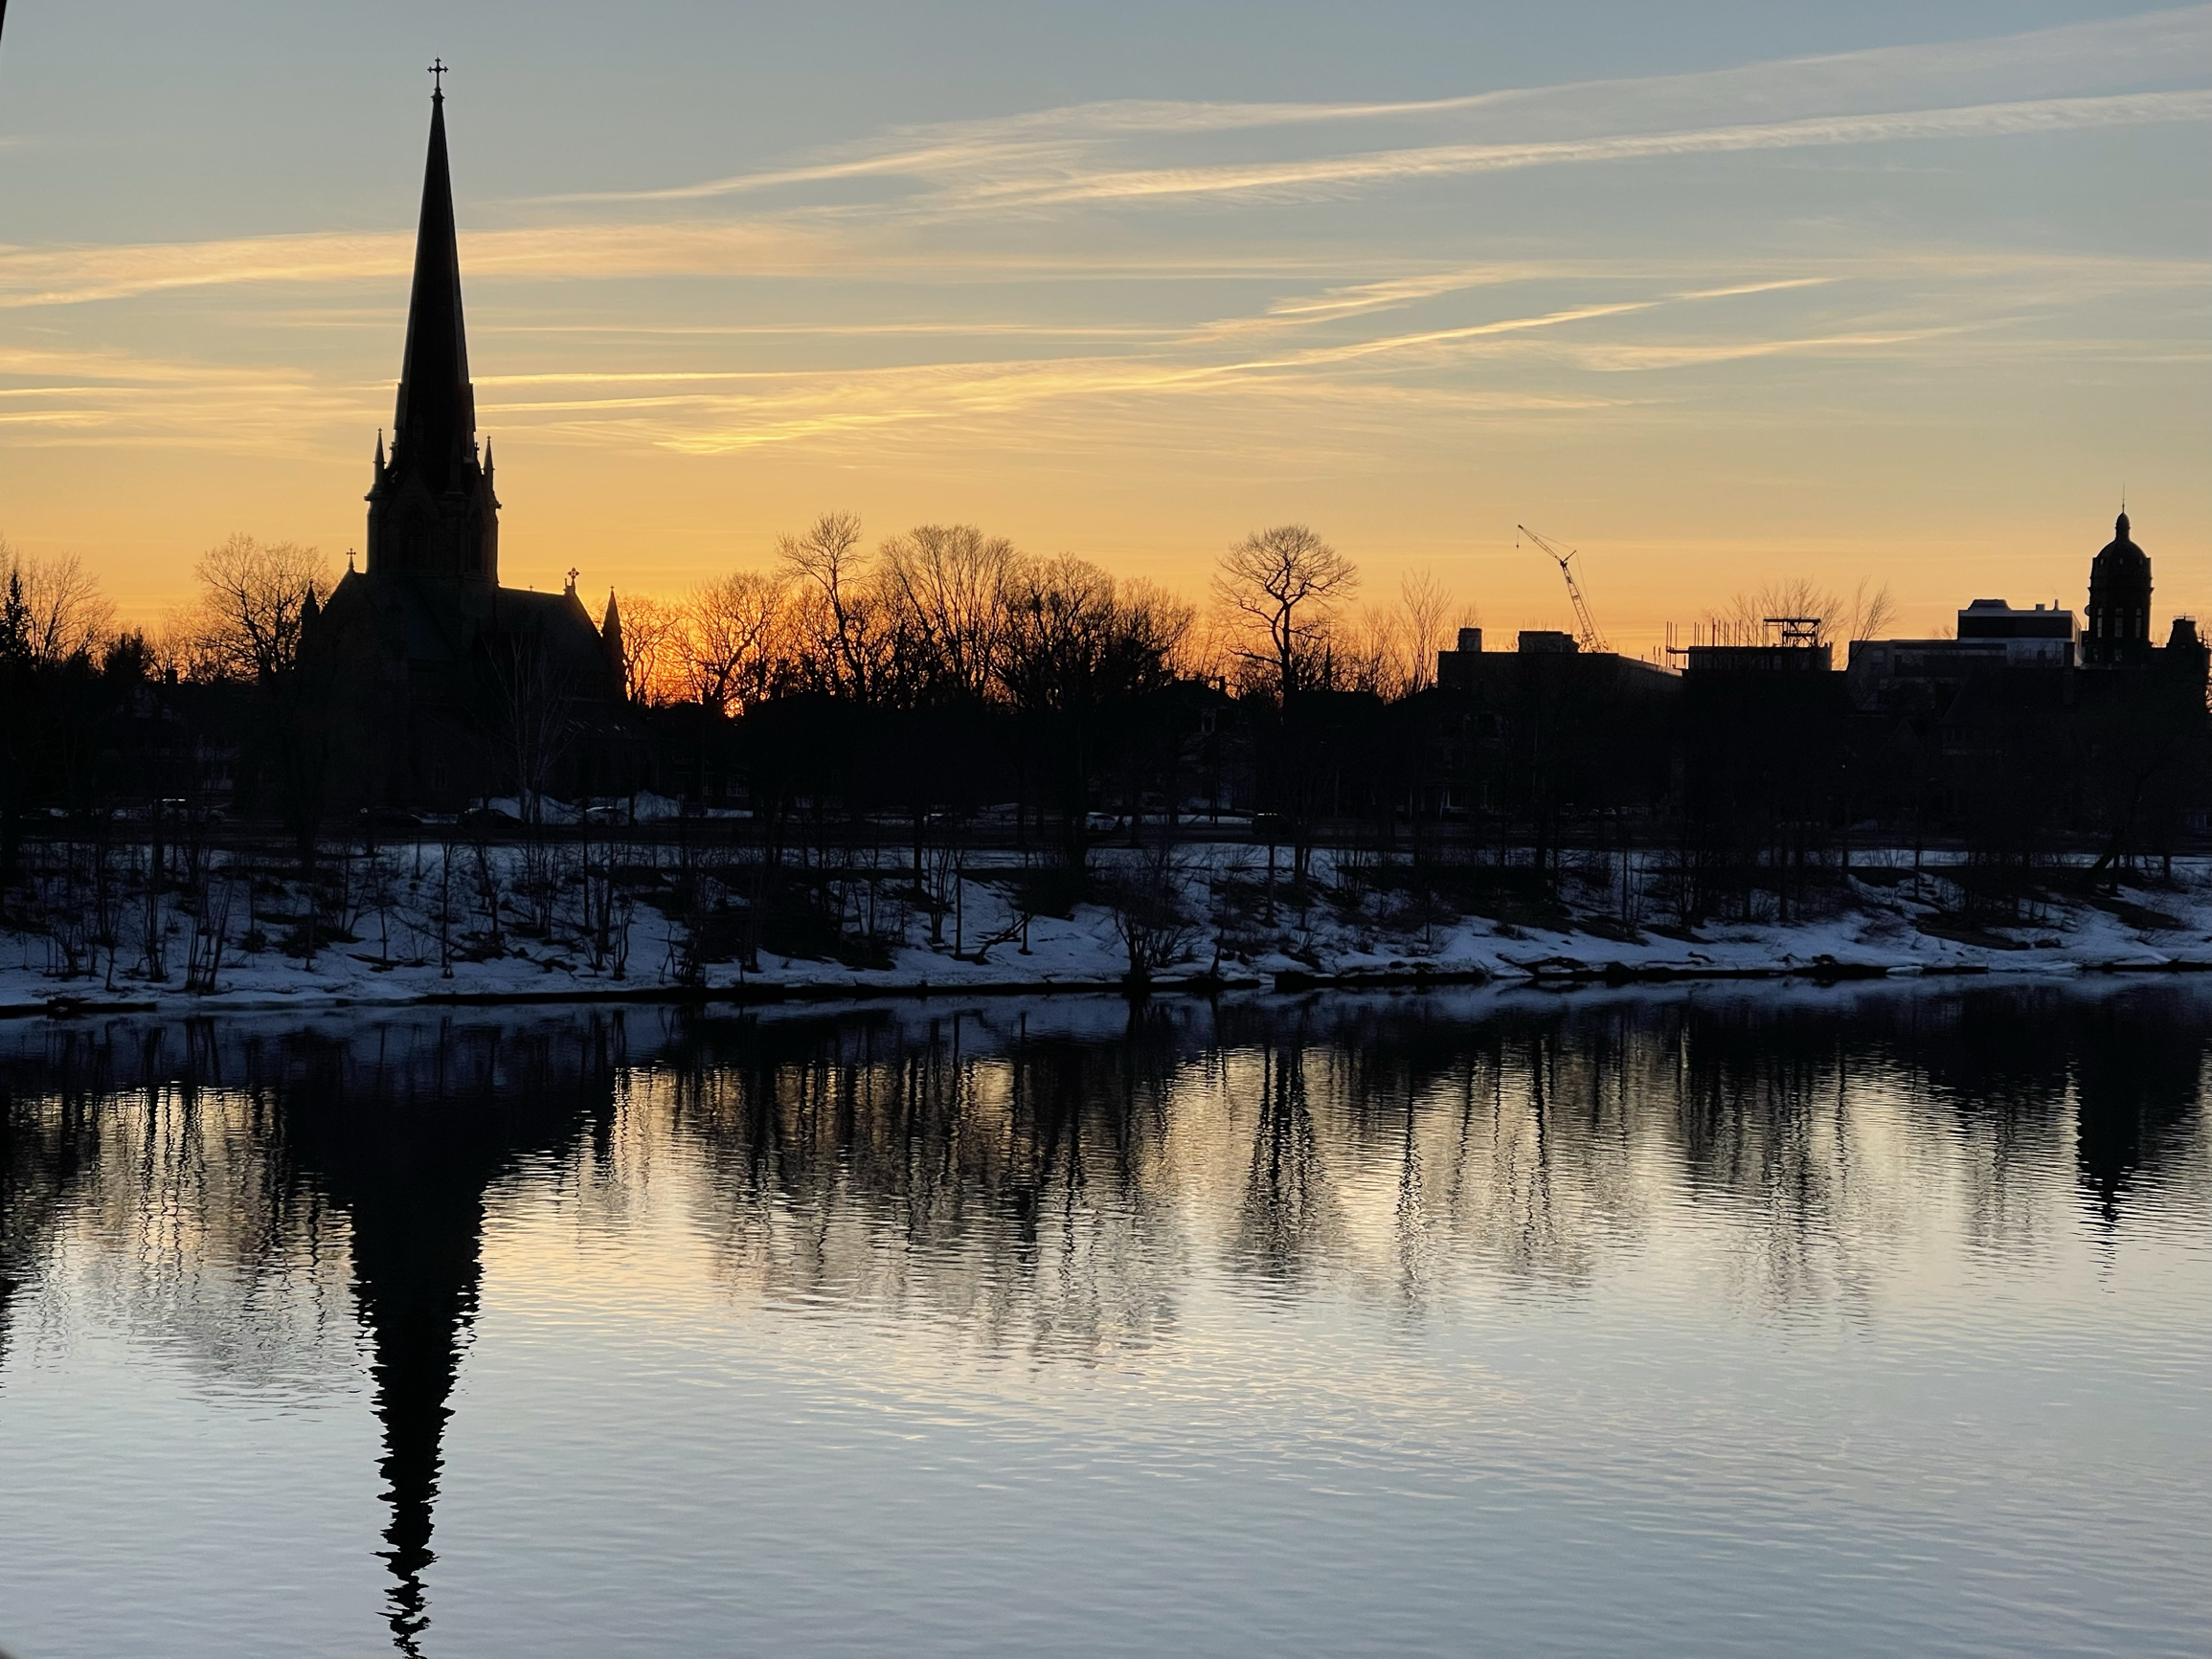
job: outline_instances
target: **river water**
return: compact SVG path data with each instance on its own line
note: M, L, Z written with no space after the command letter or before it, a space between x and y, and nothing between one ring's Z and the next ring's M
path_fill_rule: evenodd
M641 1007L557 1015L0 1026L0 1647L45 1655L930 1653L2203 1653L2212 1625L2212 1168L2201 1104L2212 1000L2187 984L2020 988L1997 984L1162 1001L1078 999L692 1017Z

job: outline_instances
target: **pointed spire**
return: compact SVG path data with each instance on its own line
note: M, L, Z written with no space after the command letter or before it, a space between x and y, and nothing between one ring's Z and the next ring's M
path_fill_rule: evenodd
M365 571L372 575L401 571L497 585L497 501L479 458L472 387L469 374L442 93L434 96L401 377L387 463L379 436L380 469L371 491Z
M376 440L374 461L376 471L380 476L386 467L386 457L383 429L379 427Z
M618 694L626 692L626 664L621 624L614 589L611 585L600 631L601 647L613 675Z
M421 475L435 494L460 483L462 467L474 457L475 428L472 387L468 371L455 220L441 93L434 101L420 212L409 318L394 439L395 462Z

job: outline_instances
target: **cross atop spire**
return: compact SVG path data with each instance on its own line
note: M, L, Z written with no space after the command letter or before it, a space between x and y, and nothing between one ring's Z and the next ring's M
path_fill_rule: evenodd
M434 101L442 101L441 76L449 71L448 67L443 65L441 57L435 57L433 64L425 71L434 75Z

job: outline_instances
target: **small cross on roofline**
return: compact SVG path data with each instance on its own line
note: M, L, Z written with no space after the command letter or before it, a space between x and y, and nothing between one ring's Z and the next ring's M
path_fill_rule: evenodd
M441 78L443 74L449 72L448 66L443 65L441 57L435 57L433 64L425 71L434 75L434 99L442 99Z

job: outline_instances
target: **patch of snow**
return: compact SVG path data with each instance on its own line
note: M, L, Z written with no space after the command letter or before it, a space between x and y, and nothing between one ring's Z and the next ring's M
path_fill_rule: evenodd
M183 959L190 920L171 910L165 977L146 977L146 953L125 942L93 952L94 972L62 977L63 950L44 932L0 928L0 1009L127 1003L160 1010L318 1005L389 1006L448 998L527 1001L553 998L750 993L959 996L963 989L1109 987L1121 982L1129 962L1111 908L1087 903L1066 917L1031 916L1025 938L996 942L976 961L977 943L1016 927L1006 877L1021 866L1015 855L969 854L957 925L948 914L938 945L917 911L878 969L763 953L756 972L729 961L701 964L685 982L686 930L648 902L635 904L624 967L594 957L573 901L567 900L548 940L526 937L514 897L539 879L522 846L456 850L443 967L438 944L442 844L429 840L387 845L378 856L382 906L354 895L350 943L326 944L306 959L278 952L273 919L266 948L245 953L246 903L237 901L213 992L187 991ZM1229 981L1268 983L1281 974L1324 980L1452 975L1529 984L1577 976L1978 972L2056 974L2212 965L2212 860L2178 860L2173 886L2123 889L2114 897L2046 894L2020 925L1966 924L1941 914L1907 881L1849 882L1844 908L1792 924L1731 921L1682 939L1651 928L1625 930L1591 913L1557 926L1462 915L1416 929L1393 924L1379 900L1328 893L1349 863L1317 850L1306 900L1292 904L1284 853L1273 917L1211 918L1194 929L1187 957L1160 972L1163 984L1215 968ZM1226 877L1256 886L1265 856L1248 845L1190 846L1178 855L1185 908L1206 919ZM501 948L458 949L480 923L477 884L486 872L505 896ZM1139 873L1144 854L1106 847L1093 855L1100 876ZM651 822L677 816L679 803L658 796L638 797L638 818ZM1586 892L1569 877L1563 898L1617 908L1601 888ZM300 909L301 900L279 893L260 900L264 917ZM1866 869L1907 869L1909 854L1863 856ZM628 796L588 809L629 812ZM640 851L667 866L674 850ZM1946 861L1923 861L1937 880Z

